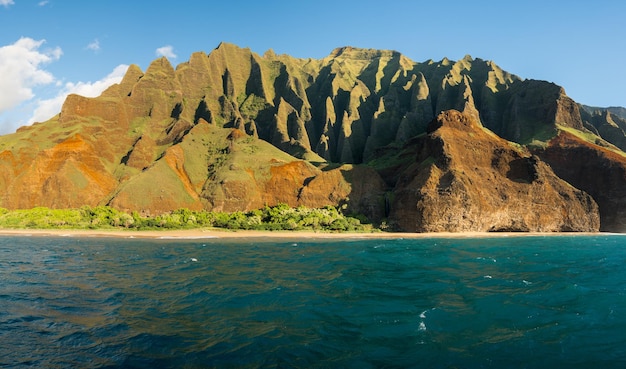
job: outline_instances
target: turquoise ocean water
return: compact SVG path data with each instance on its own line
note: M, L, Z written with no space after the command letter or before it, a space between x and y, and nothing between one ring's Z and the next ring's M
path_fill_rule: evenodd
M477 238L473 239L323 240L237 239L153 240L69 237L0 237L0 368L496 368L626 368L626 235L571 236Z

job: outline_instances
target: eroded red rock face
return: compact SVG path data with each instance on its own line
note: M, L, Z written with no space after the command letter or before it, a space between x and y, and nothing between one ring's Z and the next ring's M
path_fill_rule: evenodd
M64 208L79 207L83 205L97 205L116 187L117 181L108 171L102 163L100 154L92 144L84 139L79 133L45 150L37 153L28 166L23 167L15 177L8 181L7 193L13 195L4 197L4 206L11 208L28 208L36 206L45 206L55 208Z
M598 204L601 223L600 230L612 232L626 232L626 157L608 149L592 144L566 132L562 132L552 140L545 149L534 151L539 157L550 165L556 174L576 187L590 194Z
M402 174L394 190L395 198L392 207L391 218L405 231L429 232L488 231L534 231L543 232L566 231L597 231L600 225L597 205L589 195L575 188L555 175L549 167L538 158L485 130L473 116L454 111L448 111L441 114L430 124L428 135L415 142L415 163Z
M138 210L149 213L160 213L180 208L201 209L220 211L247 211L283 203L293 206L322 207L328 205L348 205L348 211L360 213L374 219L382 218L384 212L382 198L385 184L378 174L370 168L349 165L327 170L320 169L308 162L289 156L270 145L249 136L237 129L225 129L212 126L205 122L193 127L180 142L168 148L154 161L133 176L122 176L118 186L109 197L108 204L123 210ZM143 158L150 147L142 144L143 138L136 142L126 159L130 165L139 149Z

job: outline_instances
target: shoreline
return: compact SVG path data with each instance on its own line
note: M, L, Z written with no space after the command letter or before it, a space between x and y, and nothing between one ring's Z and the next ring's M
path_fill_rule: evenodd
M606 235L621 235L617 233L591 232L450 232L415 233L391 232L374 232L370 233L346 232L282 231L227 230L205 229L177 230L155 230L145 231L97 229L93 230L67 229L0 229L0 236L27 236L50 237L80 237L103 238L132 238L155 239L223 239L246 238L269 239L273 238L290 239L360 239L416 239L439 238L485 238L541 236L583 236Z

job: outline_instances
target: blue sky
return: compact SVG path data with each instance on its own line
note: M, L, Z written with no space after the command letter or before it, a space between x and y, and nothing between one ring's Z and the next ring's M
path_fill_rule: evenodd
M578 102L596 106L626 106L626 75L623 70L626 58L626 2L620 0L570 1L531 0L501 4L495 1L372 1L368 0L264 1L237 0L215 1L51 0L0 0L0 133L13 132L18 126L47 119L58 112L65 96L70 92L96 97L106 86L119 80L129 64L137 64L144 70L157 56L166 55L174 66L187 60L193 51L210 52L223 40L262 54L268 49L298 57L322 58L338 46L349 46L397 50L416 62L448 58L456 60L466 55L493 61L504 69L523 78L548 80L564 87L569 96Z

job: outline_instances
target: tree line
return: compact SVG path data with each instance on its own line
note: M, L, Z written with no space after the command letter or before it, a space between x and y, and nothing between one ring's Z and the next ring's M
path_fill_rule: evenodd
M157 215L143 215L136 211L130 212L121 211L108 206L85 206L75 209L53 209L42 207L27 209L11 210L0 208L0 228L25 229L97 229L164 230L206 228L219 228L235 230L303 230L336 231L371 231L376 229L365 217L344 215L339 207L328 206L322 208L290 207L284 203L246 212L218 212L202 210L192 210L184 208Z

